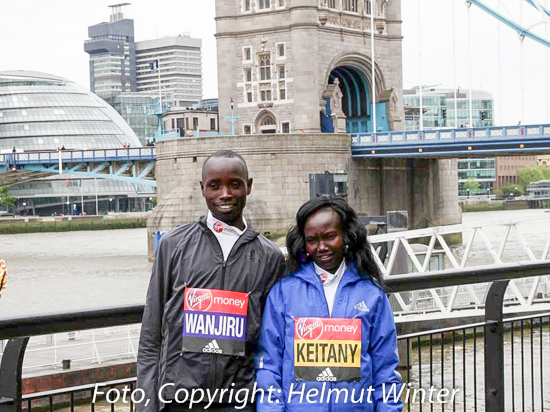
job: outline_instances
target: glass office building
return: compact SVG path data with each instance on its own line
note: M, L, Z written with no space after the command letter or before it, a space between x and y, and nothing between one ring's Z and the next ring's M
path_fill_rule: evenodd
M441 89L425 86L422 90L422 114L423 129L457 128L466 127L487 127L494 126L493 107L493 98L489 92L478 90L472 90L472 120L470 124L470 91L463 89L456 90L452 89ZM459 196L469 197L467 196L494 195L497 179L496 158L484 158L482 159L458 159L458 186ZM418 87L411 90L404 90L405 130L420 130L420 91ZM478 188L467 190L466 183L472 179L479 184ZM457 118L455 120L455 101Z
M471 127L488 127L494 125L493 100L492 95L488 92L477 90L472 90L472 119L470 123L470 91L463 89L456 90L456 100L454 89L441 89L425 87L422 92L423 129ZM411 90L404 90L405 130L420 130L420 91L418 87ZM455 100L457 117L455 122Z
M63 146L66 150L77 149L94 149L121 148L126 144L136 147L142 146L137 136L120 115L105 101L84 88L62 78L42 73L19 71L0 72L0 150L35 151L55 151ZM21 201L24 199L29 209L36 205L36 214L40 213L39 203L52 206L44 206L45 214L62 213L62 204L67 202L68 197L83 196L88 189L103 199L111 199L112 209L116 211L120 197L147 198L154 196L155 190L147 186L110 182L65 175L61 178L57 175L52 177L12 186L9 192ZM67 177L75 178L67 184ZM103 204L102 210L105 211L109 208ZM46 197L51 200L37 200ZM142 208L138 201L138 208Z

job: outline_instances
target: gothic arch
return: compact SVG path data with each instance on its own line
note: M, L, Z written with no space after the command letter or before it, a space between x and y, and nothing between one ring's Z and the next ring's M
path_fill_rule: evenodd
M323 94L323 98L330 107L329 113L321 114L321 129L325 132L340 132L345 129L348 133L357 133L374 131L375 125L377 130L389 130L387 105L382 98L382 94L385 90L385 81L380 68L375 64L375 79L376 101L373 102L372 62L370 58L358 53L343 53L335 58L330 64L327 71L324 84L326 88ZM341 92L341 97L337 98L339 103L335 101L333 84L337 84ZM376 121L373 119L376 112Z
M333 59L330 63L327 70L324 83L325 85L329 83L330 77L333 70L338 67L351 67L363 73L366 77L369 85L372 85L372 62L370 57L359 53L342 53ZM381 96L382 91L386 90L386 87L383 73L379 66L375 62L375 77L376 95ZM369 86L369 91L372 97L372 92Z
M265 109L258 114L255 121L255 129L256 133L278 133L279 131L278 126L278 122L277 118L273 112L269 110Z

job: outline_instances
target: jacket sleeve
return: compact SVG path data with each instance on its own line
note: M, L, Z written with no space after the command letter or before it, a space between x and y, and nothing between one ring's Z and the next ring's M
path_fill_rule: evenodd
M257 412L269 412L284 411L284 395L282 387L283 358L285 347L285 323L282 298L281 282L278 282L271 290L268 296L262 321L262 326L259 343L259 350L255 357L256 369L257 369L256 380L256 402Z
M145 392L144 401L136 405L136 411L141 412L159 412L162 406L158 398L159 374L159 369L162 338L162 321L165 304L169 297L169 277L171 264L167 247L168 245L165 238L161 238L156 254L148 289L145 307L142 319L142 324L140 336L137 363L137 387Z
M378 303L372 330L369 349L373 365L372 370L373 371L374 403L374 410L377 412L397 412L402 410L403 405L399 397L402 384L401 376L396 370L399 364L399 360L397 346L397 338L392 308L388 299L384 292L381 291Z

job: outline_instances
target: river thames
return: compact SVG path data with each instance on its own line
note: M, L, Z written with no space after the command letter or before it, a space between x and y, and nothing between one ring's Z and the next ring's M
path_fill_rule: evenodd
M89 231L0 235L0 257L6 260L9 275L7 287L0 300L0 317L16 317L37 314L131 304L142 304L145 298L152 265L147 259L147 229L127 229L123 230ZM432 410L475 410L474 397L478 400L477 408L483 409L483 337L478 337L475 347L470 335L463 348L459 340L456 346L454 356L448 345L445 349L445 367L441 368L441 351L436 347L433 352L433 382L436 387L458 390L459 405L432 404L412 402L409 411ZM523 222L518 225L525 240L538 259L550 234L550 213L544 210L518 210L491 212L465 213L462 220L465 225L490 225L502 222ZM414 386L429 389L427 356L431 356L427 347L422 352L423 383L419 382L418 368L420 360L416 349L411 352L412 371L402 373ZM502 261L506 262L529 259L517 241L519 237L511 231L510 244L505 248ZM534 352L534 365L538 365L542 351L545 359L550 358L550 345L544 345L544 351L540 350L537 326L533 332L533 352L530 351L530 330L525 332L527 357ZM481 240L473 245L468 266L493 263L492 259ZM494 226L484 229L496 250L504 234L503 227ZM517 331L512 340L507 333L505 341L506 356L505 361L507 370L510 366L510 348L513 339L515 348L520 348L521 340ZM522 388L519 372L522 368L517 364L515 384L518 396L515 400L516 407L521 410L523 399L519 399ZM511 380L507 371L507 401L510 407ZM464 244L452 248L460 255L468 239L466 235L463 240ZM530 367L524 371L526 375L524 382L530 389ZM525 399L527 404L525 410L539 410L530 408L531 398L527 392ZM102 403L97 405L97 410L110 410L109 405ZM545 369L544 380L550 382L550 369ZM456 354L456 370L451 370L452 360ZM544 408L550 408L550 399L544 399ZM477 374L469 369L477 363ZM533 373L539 373L539 366L533 366ZM518 356L513 363L524 362ZM461 403L466 398L466 409ZM467 369L467 378L461 373Z
M0 300L0 317L16 316L119 305L144 303L152 265L147 259L147 229L121 229L112 230L40 233L0 235L0 258L5 259L9 275L7 287ZM463 223L467 225L476 224L489 224L501 221L527 221L521 225L526 242L536 253L543 250L550 228L550 213L540 209L468 213L463 214ZM505 250L503 261L527 258L523 252L511 243L512 247ZM473 261L479 264L490 263L487 252L480 248L479 253L474 246L471 254ZM486 230L497 246L503 228Z

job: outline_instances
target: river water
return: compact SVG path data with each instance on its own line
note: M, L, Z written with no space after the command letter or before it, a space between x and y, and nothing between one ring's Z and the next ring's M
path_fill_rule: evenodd
M147 259L147 229L116 230L0 235L0 257L6 260L9 275L7 287L0 299L0 317L10 317L129 304L140 304L144 302L152 264ZM522 222L519 226L526 242L538 258L544 248L550 229L550 214L544 210L507 211L468 213L463 215L463 223L467 225L488 225L500 222ZM457 360L457 382L450 384L452 353L447 345L443 355L445 365L441 374L441 366L435 366L433 371L434 382L439 382L444 377L444 387L462 390L457 396L463 398L463 380L461 360L465 357L467 365L473 365L473 341L469 339L465 350L459 345L454 349ZM510 244L504 250L503 261L527 260L528 256L519 246L517 233L510 234ZM483 402L483 341L481 337L477 343L477 394L479 410ZM481 239L474 243L469 265L493 263ZM473 374L465 380L468 403L467 408L457 405L455 410L473 410ZM504 235L504 228L496 226L485 230L495 249ZM410 380L418 388L418 367L411 370ZM424 404L422 410L442 410L442 405ZM534 348L536 366L539 353L538 338L536 330ZM433 357L435 365L440 365L442 356L435 350ZM544 344L544 359L550 359L549 343ZM413 351L411 361L413 365L418 365L418 353ZM465 235L464 245L455 248L460 256L468 239ZM548 368L544 373L544 382L550 382L550 373ZM550 342L550 330L546 325L545 341ZM515 348L520 348L519 337L514 336ZM423 348L422 361L426 362L428 352ZM550 408L550 395L544 401L545 407ZM411 411L420 410L420 405L413 403ZM506 347L510 347L512 339L507 336ZM428 388L427 380L423 377L422 387ZM422 375L430 376L423 365ZM453 410L448 404L446 410ZM527 404L525 410L532 410Z

